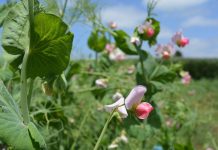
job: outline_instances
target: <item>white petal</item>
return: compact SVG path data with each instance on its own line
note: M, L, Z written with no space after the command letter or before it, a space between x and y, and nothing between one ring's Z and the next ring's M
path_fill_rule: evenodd
M108 149L114 149L118 147L118 145L116 144L110 144L108 147Z
M139 104L141 101L143 97L145 92L147 91L146 87L142 86L143 85L139 85L137 86L131 90L131 91L125 100L125 104L127 109L131 109L133 105Z
M126 118L128 115L127 111L124 105L119 107L118 108L118 113L120 114L121 118Z
M121 93L117 92L112 96L112 98L115 102L116 101L120 99L121 98L123 98L123 95Z
M104 107L107 112L111 112L115 109L122 105L124 105L124 98L120 98L119 100L114 103L109 105L105 105Z

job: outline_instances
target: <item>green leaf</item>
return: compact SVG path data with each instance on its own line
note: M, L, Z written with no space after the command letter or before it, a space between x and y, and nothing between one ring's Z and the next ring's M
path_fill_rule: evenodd
M147 120L147 123L151 125L153 127L157 128L161 128L163 117L162 119L161 113L159 109L156 104L152 101L151 104L154 108L154 109L150 114Z
M26 125L23 123L23 119L20 112L18 105L9 93L4 85L2 81L0 81L0 109L1 107L0 114L0 138L2 141L6 143L14 149L19 150L33 150L38 149L35 145L35 144L39 145L42 149L46 148L46 145L44 140L37 129L34 125L33 123ZM33 141L35 142L33 144L32 140Z
M45 9L46 13L53 14L60 17L61 16L60 12L61 14L60 9L58 5L57 0L44 0L46 4L46 5Z
M6 18L4 20L3 26L2 41L2 45L5 50L10 54L15 55L19 54L23 54L26 49L29 48L29 42L28 33L29 29L28 14L28 9L27 11L28 6L26 1L20 1L12 7Z
M136 55L138 54L137 51L136 47L130 42L130 38L128 34L122 30L117 30L113 32L117 33L114 35L114 38L116 42L117 47L121 49L125 54L132 55Z
M80 72L81 68L81 64L79 62L75 62L71 61L68 67L65 72L66 79L69 81L71 77L72 79L72 76Z
M104 50L107 43L107 40L104 34L105 33L100 32L102 31L95 30L93 31L92 32L90 36L89 35L88 44L89 48L97 52L100 52Z
M28 77L32 77L41 76L39 77L61 74L68 64L70 59L70 55L72 47L73 35L71 32L67 32L68 28L68 26L58 17L54 15L42 13L40 13L34 17L34 27L35 32L33 40L33 45L31 45L30 50L29 56L27 64L27 73Z
M36 144L34 146L39 148L42 149L46 147L45 141L44 140L42 136L39 132L35 125L34 125L31 121L28 125L29 132L34 144Z
M21 58L23 58L24 52L30 48L29 52L29 56L27 64L27 76L33 78L37 76L41 77L54 75L61 74L68 64L70 59L70 55L72 47L73 36L72 33L68 32L68 26L58 17L54 15L49 14L41 13L36 14L34 18L34 34L30 43L28 34L29 32L28 9L27 0L23 0L16 4L14 6L9 12L7 17L4 21L3 28L2 45L5 50L10 54L19 56L12 62L13 68L17 68L22 62ZM35 1L35 13L40 11L37 1ZM31 45L28 44L31 43Z
M4 20L7 16L12 7L13 7L14 3L8 3L10 4L5 4L0 6L0 15L1 13L0 18L0 27L1 27L4 21Z
M149 98L154 94L162 90L163 84L170 82L173 82L176 76L176 73L165 66L161 64L158 64L154 57L147 53L143 53L140 49L139 54L141 55L141 59L143 59L144 70L145 77L143 77L142 66L141 68L141 63L138 63L137 68L137 72L136 76L137 84L141 84L147 86L148 90L146 94L146 95ZM146 80L146 81L144 80L145 78Z

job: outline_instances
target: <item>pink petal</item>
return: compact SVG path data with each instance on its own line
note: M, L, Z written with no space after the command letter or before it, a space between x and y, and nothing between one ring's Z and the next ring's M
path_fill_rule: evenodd
M131 90L131 91L125 100L125 104L127 109L131 109L134 105L136 105L140 103L144 95L147 90L146 87L142 86L143 85L139 85L137 86Z
M187 38L182 38L179 43L180 48L181 47L185 47L188 43L189 45L189 39Z
M154 34L154 29L150 27L151 28L148 28L146 33L147 35L147 37L152 37Z
M152 105L146 102L143 102L141 103L137 106L135 111L136 115L139 119L146 119L149 115L149 114L153 109Z

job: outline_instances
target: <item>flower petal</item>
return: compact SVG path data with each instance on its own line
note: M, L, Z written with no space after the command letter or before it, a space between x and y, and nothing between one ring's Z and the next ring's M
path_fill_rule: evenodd
M146 119L149 115L149 114L153 109L152 105L146 102L143 102L141 103L137 106L135 111L136 115L139 119Z
M117 92L112 96L112 98L115 102L116 101L120 99L121 98L123 98L123 95L121 93Z
M146 87L142 86L143 85L139 85L137 86L131 90L131 91L125 100L125 104L127 109L131 109L133 105L136 105L140 103L143 97L145 92L147 91Z
M119 100L114 103L109 105L105 105L104 107L107 112L111 112L115 109L124 104L124 98L120 98Z
M126 118L128 115L127 111L124 105L119 107L118 108L118 113L120 114L121 118Z

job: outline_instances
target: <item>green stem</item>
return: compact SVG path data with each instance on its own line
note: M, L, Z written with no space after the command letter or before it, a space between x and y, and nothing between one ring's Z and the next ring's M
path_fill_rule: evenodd
M95 52L95 63L97 69L98 61L98 54L99 53Z
M140 53L139 51L141 50L138 50L139 57L141 66L142 73L144 80L145 84L147 84L147 77L145 76L144 67L143 58Z
M31 100L33 88L34 79L30 79L29 91L27 96L28 106L29 108L30 106Z
M94 148L94 150L97 150L99 146L105 132L110 122L114 115L114 113L116 109L114 109L112 113L110 115L104 126L100 135L98 139Z
M23 117L24 124L28 124L30 121L28 106L27 97L27 78L26 74L28 58L31 44L32 40L32 38L34 30L33 18L34 16L33 4L33 0L28 0L29 14L30 29L29 32L30 45L28 49L25 52L22 64L21 75L21 98L20 103L21 113Z
M24 123L24 124L28 124L30 120L29 117L29 113L27 99L27 87L26 72L27 62L28 58L28 54L29 54L27 50L24 55L22 66L21 73L21 95L20 106L22 115L24 120L23 119Z
M64 5L61 16L61 18L63 18L65 13L66 8L68 0L65 0Z

